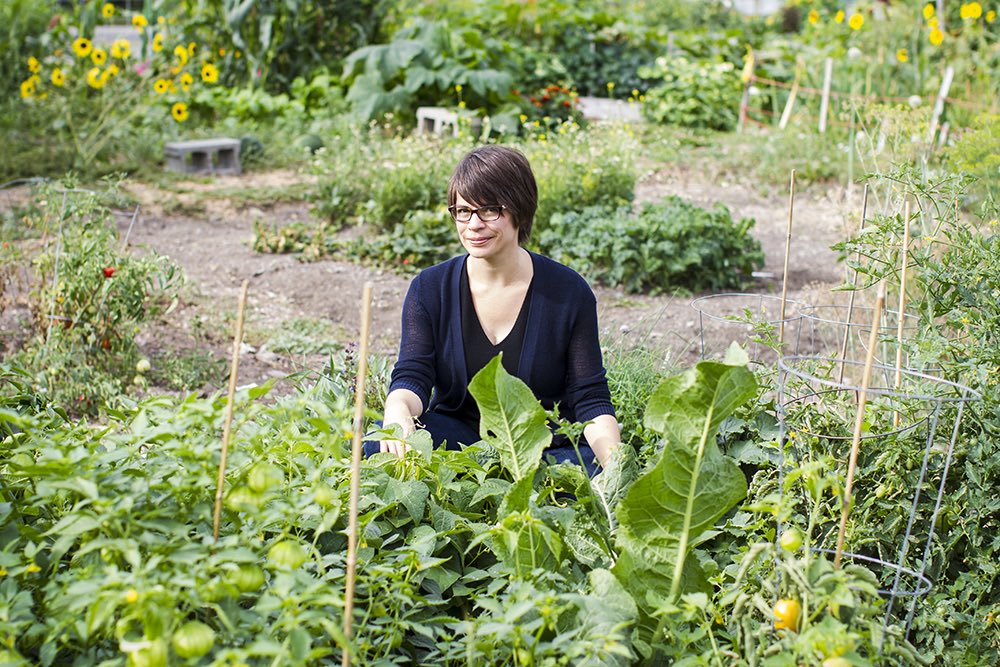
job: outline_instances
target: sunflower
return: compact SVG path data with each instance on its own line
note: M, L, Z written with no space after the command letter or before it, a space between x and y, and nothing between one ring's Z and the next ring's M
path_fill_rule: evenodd
M864 22L864 18L861 14L855 13L850 18L848 22L849 25L852 30L859 30L863 26Z
M72 48L76 56L80 58L84 58L90 54L92 49L92 44L90 40L84 37L79 37L73 41Z
M944 40L944 34L939 28L935 28L930 31L929 38L930 43L936 46L940 45Z
M86 79L88 85L95 89L99 89L103 88L108 78L101 71L99 67L93 67L87 72Z
M845 13L843 10L839 10L836 14L834 18L834 21L839 24L839 23L843 23L843 22L845 18Z
M902 63L905 63L909 61L908 50L905 48L901 48L897 50L896 56L898 61Z
M982 16L982 8L979 2L971 2L967 4L963 4L960 8L960 15L963 20L966 19L976 20Z
M181 87L184 92L188 92L193 84L193 78L191 74L187 72L181 74L179 81Z
M131 53L131 45L127 39L118 39L112 44L111 51L112 57L120 59L128 59Z
M812 25L818 24L820 17L819 12L814 9L809 12L808 17L808 22Z
M183 102L177 102L171 106L171 114L176 122L183 122L187 120L189 114L187 105Z
M31 77L21 82L20 87L20 94L23 99L28 99L34 96L36 92L36 86L34 81L34 77Z
M190 57L194 57L197 46L195 42L190 42L187 46L188 53Z
M110 18L114 16L115 12L115 8L113 4L109 3L105 3L102 7L101 11L103 18Z
M157 79L154 83L154 89L157 94L162 94L166 93L169 89L169 82L165 79Z
M930 20L935 14L935 6L931 3L927 3L923 9L923 16L925 20Z
M103 49L98 47L94 47L90 54L91 59L95 65L101 66L106 62L107 58L107 52Z
M65 75L60 68L54 68L51 74L51 83L57 87L62 87L65 83Z
M202 80L208 83L215 83L218 79L218 69L210 63L205 63L202 68L201 73Z
M996 12L993 10L989 10L986 14L985 19L987 23L992 23L995 21L996 17Z
M115 64L113 63L108 66L106 73L106 76L111 77L117 76L120 72L120 68Z
M143 14L137 14L132 17L132 26L141 32L148 25L148 21Z
M164 47L164 37L163 33L156 33L152 40L152 50L155 52L161 52Z
M935 29L939 27L939 22L937 17L931 17L927 22L928 27L932 29Z
M39 73L42 67L41 63L36 57L32 56L28 58L28 68L33 75Z
M181 45L177 45L173 52L176 57L182 66L187 64L189 57L188 52L185 46Z

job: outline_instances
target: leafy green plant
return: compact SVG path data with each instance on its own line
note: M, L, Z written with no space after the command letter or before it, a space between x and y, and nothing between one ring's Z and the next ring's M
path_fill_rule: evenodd
M419 104L432 105L442 103L460 85L465 98L462 102L474 108L494 108L509 95L512 83L510 75L498 67L505 48L500 42L473 29L461 27L451 31L445 23L418 19L395 34L391 43L365 46L350 54L346 59L343 80L351 85L346 96L356 115L363 120L377 118L387 112L410 114Z
M736 126L741 89L738 73L731 62L693 62L683 57L669 58L662 56L655 61L655 65L640 68L639 75L655 84L647 90L641 109L644 115L653 122L689 127L730 130Z
M754 268L762 264L763 258L759 243L748 234L755 221L746 218L735 224L724 206L718 205L712 210L701 209L674 196L659 204L645 204L637 216L627 208L611 209L591 208L579 213L557 214L538 241L543 249L556 259L573 267L593 280L615 286L620 285L631 292L677 289L702 290L741 286Z

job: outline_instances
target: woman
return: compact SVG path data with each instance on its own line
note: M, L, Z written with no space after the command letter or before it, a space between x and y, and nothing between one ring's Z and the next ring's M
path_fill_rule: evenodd
M467 387L472 377L500 352L505 370L525 382L547 410L558 402L562 418L587 423L580 449L591 476L597 471L593 459L604 465L620 439L599 346L595 296L587 284L575 271L525 249L537 204L537 186L528 161L520 152L503 146L489 145L474 149L461 160L449 181L448 202L461 241L467 253L422 271L411 283L403 307L400 350L385 403L384 426L399 425L406 437L420 425L431 433L435 446L469 444L479 440L479 411ZM366 455L380 450L402 456L408 447L402 441L386 440L366 445ZM576 451L562 439L545 452L559 460L577 461Z

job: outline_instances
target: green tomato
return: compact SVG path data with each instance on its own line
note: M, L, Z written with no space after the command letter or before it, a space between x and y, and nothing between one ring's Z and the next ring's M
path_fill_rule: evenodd
M196 658L205 655L213 648L215 640L215 632L208 626L198 621L189 621L179 628L173 637L173 646L178 655L184 658Z
M265 463L257 463L250 471L248 477L248 484L252 490L262 493L284 482L284 474L280 469L273 465Z
M238 487L231 490L226 499L226 507L235 512L254 512L259 510L261 499L260 495L249 488L243 487Z
M127 664L128 667L166 667L168 663L169 648L166 641L162 637L149 641L147 645L129 653Z
M256 591L265 583L265 576L263 571L258 566L251 564L240 564L237 570L230 571L229 580L237 589L244 593L248 593Z
M800 531L793 527L784 531L779 538L779 544L784 551L795 552L803 545L803 537Z
M841 656L834 656L823 661L822 667L852 667L852 663L848 660Z
M324 483L321 482L315 487L314 496L315 501L322 507L328 507L333 504L336 499L336 493L331 487Z
M141 358L136 364L135 369L137 373L142 374L148 372L151 368L151 362L145 358Z
M308 556L305 550L300 543L294 540L285 540L275 544L269 549L267 557L269 564L280 569L297 569L307 560Z

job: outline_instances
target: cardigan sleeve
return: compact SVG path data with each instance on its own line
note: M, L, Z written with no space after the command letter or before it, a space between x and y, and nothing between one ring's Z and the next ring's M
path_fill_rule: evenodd
M400 388L412 391L421 399L423 410L427 409L431 393L435 383L435 342L433 322L421 297L421 281L419 276L411 282L403 305L400 347L398 357L391 376L389 391Z
M596 303L596 298L588 287L583 294L571 333L567 350L566 383L566 395L568 403L572 406L577 422L587 422L601 415L615 415L608 385L600 347Z

